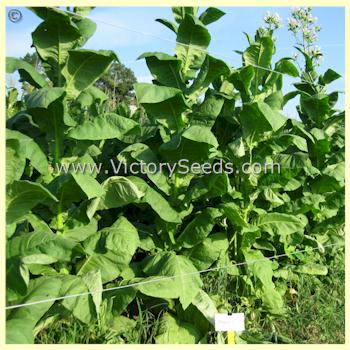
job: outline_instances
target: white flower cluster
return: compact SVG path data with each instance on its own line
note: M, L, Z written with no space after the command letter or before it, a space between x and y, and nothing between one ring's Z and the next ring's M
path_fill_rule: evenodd
M268 29L273 30L281 27L281 24L282 20L277 12L273 14L269 12L271 11L267 11L266 15L264 16L264 20L267 25L268 25Z
M317 25L317 17L313 16L311 12L312 8L310 7L299 7L293 9L291 13L291 18L287 18L288 28L289 31L293 32L297 39L300 34L301 40L299 44L305 51L312 58L316 64L320 64L322 57L322 53L320 48L314 44L318 41L317 33L321 31L321 26Z
M322 55L321 49L318 45L314 45L316 46L309 47L306 52L307 52L307 54L311 56L315 56Z
M317 34L321 29L320 25L315 25L317 18L312 15L311 11L311 7L307 7L305 8L294 8L291 14L291 18L287 18L288 25L288 29L294 33L302 32L305 40L310 43L317 41Z
M321 51L321 49L318 45L314 45L307 48L306 52L309 56L313 58L313 62L317 65L320 65L323 61L323 55Z

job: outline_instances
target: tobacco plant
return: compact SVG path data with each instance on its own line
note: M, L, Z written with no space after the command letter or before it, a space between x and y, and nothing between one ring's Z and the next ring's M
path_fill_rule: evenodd
M294 59L286 57L272 63L276 48L274 32L278 26L271 22L267 27L258 29L253 38L247 34L247 48L241 53L242 66L233 68L207 52L211 39L208 26L225 15L220 9L210 8L199 14L197 8L173 7L174 22L162 18L157 20L173 32L176 43L175 55L159 52L145 52L138 59L145 59L154 83L138 83L134 86L138 107L134 113L123 103L112 112L107 110L106 95L93 85L118 58L114 52L86 50L82 48L95 31L96 25L86 17L91 9L75 7L69 13L57 8L30 8L42 21L32 34L33 44L45 73L41 74L29 64L16 58L7 58L7 73L18 71L20 78L33 87L19 102L13 89L7 96L6 165L7 203L6 222L7 306L50 299L43 303L9 309L7 313L7 343L33 343L37 334L58 320L71 316L84 323L98 322L120 333L122 341L129 342L126 334L137 327L141 304L161 320L152 341L159 343L205 343L213 330L213 318L217 311L233 312L242 307L260 311L262 315L281 316L285 313L284 297L290 281L297 281L300 273L327 275L327 261L336 250L323 247L328 244L342 242L344 217L344 112L335 109L338 92L327 93L327 85L340 76L331 69L319 76L311 53L299 46L304 66L296 67ZM174 173L114 174L109 159L126 164L136 162L173 164L181 160L212 164L232 162L238 171L246 163L280 163L281 172L254 173L252 164L250 173L182 173L176 169ZM228 300L209 291L204 275L196 272L221 266L230 279ZM92 164L104 163L103 171L83 172L59 172L57 167L69 164ZM300 98L298 109L300 121L286 118L281 111L290 98ZM286 95L282 93L283 75L299 78L294 90ZM129 285L133 286L102 292L102 289ZM284 258L273 260L267 258L279 254L286 254ZM299 249L311 251L303 254L291 254ZM85 295L54 300L59 298L80 293Z

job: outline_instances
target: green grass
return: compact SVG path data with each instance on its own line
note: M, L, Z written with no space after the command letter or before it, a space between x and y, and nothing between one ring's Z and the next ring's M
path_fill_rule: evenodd
M339 254L329 267L329 272L327 276L322 276L300 275L298 287L293 286L289 293L286 294L288 308L287 313L284 317L259 319L251 323L251 331L245 332L248 342L261 342L307 344L340 344L345 343L345 279L344 258L344 254Z
M138 317L134 319L121 316L113 319L99 320L89 324L85 324L71 316L58 320L41 330L36 336L35 343L42 344L134 344L143 344L154 343L154 337L156 336L162 312L156 314L152 312L152 307L143 307L141 299L137 298L134 307L138 308Z
M249 300L238 299L237 294L234 289L233 277L226 274L223 270L215 273L206 274L202 276L207 292L217 295L218 300L222 301L223 308L233 304L234 311L242 311L246 313L246 325L247 329L240 337L248 343L279 343L312 344L324 343L333 344L345 342L345 282L344 259L343 254L339 254L329 267L329 272L327 276L300 275L298 286L290 284L286 296L287 311L285 316L277 317L266 316L263 312L249 304ZM71 344L75 343L88 344L116 344L127 343L142 344L153 343L158 329L162 306L158 304L151 306L138 297L133 306L137 311L135 319L119 318L117 324L112 325L103 319L88 325L83 324L72 317L59 320L40 331L36 337L36 343L49 344ZM213 332L208 338L209 343L217 343L217 333ZM153 312L154 308L158 308L158 312Z

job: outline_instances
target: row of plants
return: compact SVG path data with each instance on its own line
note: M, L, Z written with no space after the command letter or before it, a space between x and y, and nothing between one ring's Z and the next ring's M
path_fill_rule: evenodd
M253 37L247 34L247 48L241 52L242 66L233 68L207 52L211 37L207 27L225 14L217 8L208 8L201 13L194 7L172 7L174 20L161 19L157 20L173 32L176 43L174 55L161 52L145 52L138 59L144 59L153 78L153 83L135 83L134 88L138 108L133 112L123 102L111 111L107 96L94 84L118 58L114 52L82 49L95 30L97 25L87 17L92 8L73 7L69 13L59 8L30 8L42 21L32 34L33 44L45 75L21 59L8 57L6 67L8 73L19 72L20 79L33 87L20 97L15 88L7 94L6 165L7 202L6 221L6 301L8 306L50 299L46 302L7 310L7 343L33 343L37 334L59 320L72 317L86 324L98 322L114 329L121 343L129 341L144 308L160 321L152 340L156 343L208 343L214 330L213 319L215 312L234 312L242 306L264 315L283 316L285 311L284 297L292 280L297 285L300 274L327 275L327 263L332 260L338 248L327 245L343 243L344 217L344 112L335 108L339 92L328 92L326 86L341 76L330 68L320 75L316 70L321 53L314 48L314 38L307 33L315 30L310 8L294 10L290 28L296 37L302 36L295 46L301 57L275 60L276 46L275 32L279 25L278 17L267 15L265 27L259 28ZM238 170L245 163L280 163L281 173L213 174L175 172L170 178L167 173L118 176L96 171L92 173L59 173L55 165L102 163L110 171L110 158L126 163L175 163L182 159L202 163L232 162ZM222 267L230 279L230 292L236 303L229 303L221 293L211 292L199 271ZM297 109L300 120L286 118L281 111L291 98L299 98ZM298 79L291 92L283 95L282 88L285 74ZM130 285L134 286L101 293L103 289ZM58 300L54 299L79 293L83 296ZM268 258L278 254L287 254L282 258L274 260ZM159 281L160 277L178 277ZM294 254L299 250L308 250L302 254Z

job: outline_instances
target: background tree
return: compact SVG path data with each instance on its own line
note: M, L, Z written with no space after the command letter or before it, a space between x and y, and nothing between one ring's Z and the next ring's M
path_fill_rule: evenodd
M119 104L123 101L131 103L134 99L133 84L137 82L137 80L132 70L121 63L115 62L111 65L109 70L100 79L96 81L95 85L102 90L108 97L109 110L115 110L118 104ZM22 59L29 63L39 71L39 72L44 73L44 68L40 65L40 60L36 52L31 53L27 53ZM30 87L28 83L23 83L23 89L27 91Z
M98 88L102 89L107 95L109 99L109 104L111 109L114 110L118 104L123 101L128 102L132 102L134 99L133 84L137 82L136 78L133 71L129 68L122 64L115 61L111 66L108 72L98 80L95 84Z

